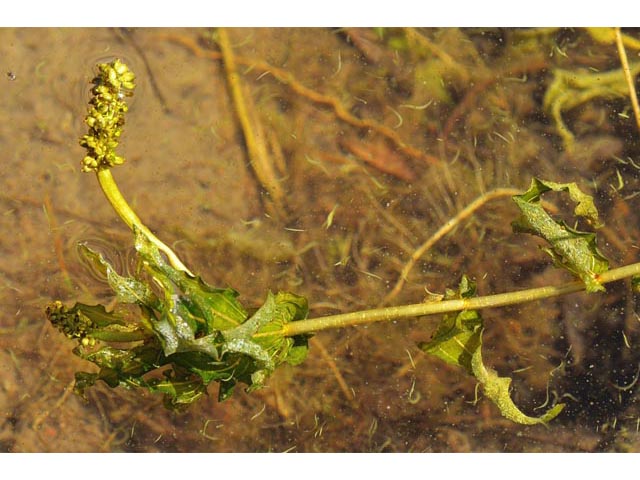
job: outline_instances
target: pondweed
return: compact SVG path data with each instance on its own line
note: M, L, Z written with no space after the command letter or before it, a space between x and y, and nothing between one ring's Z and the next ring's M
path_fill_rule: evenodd
M192 273L171 249L151 233L124 199L109 170L125 161L115 151L123 131L127 109L126 99L134 93L135 76L123 62L116 60L98 66L86 123L90 131L79 141L88 151L81 164L84 172L94 171L109 202L132 231L139 263L135 275L122 277L101 254L84 245L79 246L92 265L105 276L119 303L134 306L135 316L98 305L75 304L69 308L56 300L45 310L51 323L68 337L78 341L73 353L99 367L97 373L77 372L75 389L80 394L100 379L110 386L141 387L164 393L166 405L171 408L186 407L204 394L211 382L219 382L219 400L228 399L238 381L252 390L263 386L271 374L283 363L298 365L306 358L309 335L322 330L440 313L444 315L431 340L419 345L422 350L461 367L478 380L486 396L494 402L505 417L523 424L545 423L558 415L564 407L558 403L540 417L528 417L514 405L509 392L511 378L501 377L484 363L482 353L483 320L479 309L515 304L584 290L595 293L603 291L605 283L640 274L640 263L610 270L608 262L598 250L594 231L579 231L552 217L542 206L541 197L547 191L565 192L576 205L574 214L591 229L599 227L598 213L591 197L583 193L575 183L563 184L533 179L529 190L512 198L522 213L513 223L514 230L542 237L549 244L545 249L556 266L570 272L577 280L562 285L477 297L475 283L464 276L456 290L448 290L442 298L425 303L383 308L309 319L307 299L289 292L268 293L262 306L251 315L239 301L236 290L214 288Z

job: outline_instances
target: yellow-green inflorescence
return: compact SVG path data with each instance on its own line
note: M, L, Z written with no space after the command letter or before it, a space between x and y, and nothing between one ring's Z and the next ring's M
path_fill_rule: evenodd
M89 128L89 132L80 139L80 145L87 149L87 153L82 162L82 170L86 172L106 169L124 163L124 158L115 153L125 120L124 115L128 110L125 100L126 96L131 96L135 87L135 75L119 58L109 63L98 64L98 75L93 79L94 86L92 90L93 97L90 102L90 108L85 121Z
M69 338L78 338L82 340L90 340L87 335L95 326L94 322L87 316L78 311L74 312L67 308L60 301L56 301L47 307L46 313L53 326L57 328ZM88 341L82 343L89 343Z

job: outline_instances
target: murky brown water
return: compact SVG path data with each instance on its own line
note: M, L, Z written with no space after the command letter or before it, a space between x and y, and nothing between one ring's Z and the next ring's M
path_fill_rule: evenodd
M563 113L578 147L568 156L542 100L555 68L619 69L616 46L596 43L583 29L527 33L513 30L425 30L233 29L229 31L246 95L251 96L284 196L281 206L271 203L250 165L212 31L191 29L0 29L1 186L0 289L0 451L561 451L640 450L638 398L633 380L639 364L640 327L635 299L621 283L597 299L580 295L486 313L486 361L514 380L514 400L533 415L550 394L570 402L566 412L547 427L522 427L506 421L485 398L474 403L475 382L458 369L421 355L415 343L429 338L437 320L421 319L320 333L312 340L309 358L301 367L280 369L263 390L218 403L215 391L183 415L165 411L159 396L96 385L85 403L71 392L74 371L92 368L70 354L74 345L46 323L42 310L51 299L109 303L109 288L85 270L76 255L75 243L87 239L126 259L133 239L102 196L93 175L79 173L89 84L96 63L120 56L136 71L138 84L120 149L128 163L113 170L119 186L146 224L211 284L236 287L246 305L260 305L268 289L293 291L309 297L313 316L376 307L390 293L410 255L445 222L482 193L496 187L526 188L532 175L559 181L575 181L595 196L607 225L601 235L601 247L616 266L637 261L638 135L627 98L592 98ZM482 294L564 282L568 276L553 269L533 239L512 235L510 225L517 212L507 197L489 203L421 258L392 304L415 303L456 284L462 272L476 277Z

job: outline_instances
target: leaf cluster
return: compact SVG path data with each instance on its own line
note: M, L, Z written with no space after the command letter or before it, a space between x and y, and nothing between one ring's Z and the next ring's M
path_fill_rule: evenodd
M60 302L55 302L47 308L47 315L52 324L70 338L79 340L73 353L99 367L97 373L78 372L74 389L81 394L100 379L112 387L142 387L165 394L165 404L172 409L185 407L205 394L211 381L219 383L219 400L229 398L237 382L246 383L248 390L259 389L280 364L287 363L295 365L303 362L307 352L307 336L284 337L282 328L286 323L306 318L308 312L307 299L290 293L269 293L263 305L250 315L239 301L236 290L214 288L201 279L171 266L143 233L135 231L135 246L140 262L139 274L131 277L119 275L102 255L85 246L81 247L88 260L105 276L119 303L135 305L138 313L132 318L115 310L109 311L99 305L94 306L77 303L69 309Z

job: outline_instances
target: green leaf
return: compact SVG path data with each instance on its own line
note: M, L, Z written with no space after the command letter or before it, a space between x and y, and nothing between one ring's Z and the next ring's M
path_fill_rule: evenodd
M431 341L422 343L418 345L420 349L441 359L448 363L462 367L480 383L486 396L498 407L503 416L515 422L528 425L548 422L559 414L564 407L563 403L555 406L540 417L531 417L524 414L513 402L510 396L509 390L511 379L507 377L499 377L493 369L485 367L481 353L482 345L483 321L478 312L473 310L466 310L456 314L452 313L444 316ZM445 299L462 298L468 298L475 294L475 284L463 276L457 293L448 289Z
M121 276L115 270L104 258L100 253L96 252L83 243L78 244L79 251L92 266L106 278L109 285L116 294L118 302L145 305L152 307L157 304L157 297L146 284L134 278Z
M465 311L457 313L445 314L431 341L427 343L422 343L418 346L425 352L434 355L450 364L461 366L471 375L473 375L471 360L474 351L478 348L479 337L478 333L482 326L482 319L476 310ZM475 293L475 283L470 281L466 275L461 280L458 293L448 289L445 295L445 300L450 300L456 298L471 298Z
M269 292L264 303L247 322L236 328L222 332L226 342L223 350L232 353L241 353L255 360L255 368L250 373L250 379L242 380L249 384L252 389L262 386L266 378L282 363L299 364L305 359L308 348L305 336L293 338L283 336L283 325L290 322L306 318L308 311L306 298L289 293L279 292L276 296Z
M206 386L202 381L196 378L176 378L169 374L165 380L158 380L150 382L146 387L152 391L157 391L165 394L164 401L165 407L172 410L182 410L190 404L194 402L207 393Z
M79 346L73 351L77 356L93 363L100 368L98 374L90 374L82 376L83 386L76 387L82 391L100 379L113 388L120 386L142 386L147 384L142 377L147 373L163 365L166 361L153 345L147 344L130 349L124 349L108 346L104 346L96 350Z
M171 266L152 242L142 232L136 231L135 244L143 269L136 278L123 277L98 253L85 246L80 248L91 265L106 277L119 302L138 305L139 318L131 314L124 316L105 311L104 307L77 304L69 310L57 301L46 308L50 322L68 336L80 340L73 353L99 367L99 373L79 372L76 376L76 391L81 394L100 379L111 387L142 387L152 391L164 393L166 407L180 410L206 393L208 385L213 381L220 382L219 399L223 400L229 397L238 382L246 384L248 390L260 388L281 363L298 364L304 360L307 350L307 336L285 337L283 328L286 323L306 318L308 312L307 299L290 293L268 294L264 303L250 318L237 298L236 290L213 288L201 279ZM126 345L103 345L97 342L130 342Z
M592 197L580 191L575 183L561 184L552 182L548 182L534 178L528 191L521 195L514 196L513 200L521 211L521 215L512 225L514 231L533 234L545 239L551 246L543 250L552 257L556 266L566 269L584 282L588 292L604 291L604 288L597 276L609 269L609 261L598 251L595 234L591 232L582 232L569 227L564 222L553 219L542 206L540 200L543 193L550 191L563 191L568 192L571 199L577 204L574 211L575 215L583 217L596 228L600 226L597 210L594 205Z
M486 367L483 362L481 351L483 329L480 329L478 336L478 342L472 355L471 364L473 374L481 384L485 395L497 406L504 417L517 423L528 425L532 425L542 423L547 423L561 413L564 408L565 404L557 404L551 408L540 417L532 417L525 414L516 406L511 398L509 389L512 379L508 377L500 377L493 369Z
M177 270L165 261L158 249L147 239L143 232L135 231L135 247L145 266L154 278L163 284L165 291L171 290L180 295L182 304L196 317L204 320L203 325L207 334L236 327L244 322L248 315L237 299L238 293L230 288L224 289L214 288L205 283L200 277L193 277L183 271ZM175 289L169 288L170 284L175 285Z
M290 293L280 292L275 296L269 291L265 302L248 321L235 329L221 332L227 341L235 341L240 340L253 342L268 353L271 362L271 357L278 357L278 359L286 359L292 339L284 337L282 333L283 324L306 318L308 311L308 306L305 298Z

